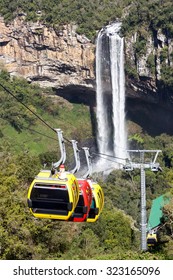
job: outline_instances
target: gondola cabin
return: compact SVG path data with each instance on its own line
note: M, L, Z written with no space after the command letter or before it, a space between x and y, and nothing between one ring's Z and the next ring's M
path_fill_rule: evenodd
M28 198L27 202L31 212L36 218L43 218L63 220L68 220L74 211L78 201L79 197L79 186L78 182L76 178L73 174L66 172L62 174L59 173L52 175L50 170L43 170L37 175L31 184L28 191Z
M102 189L98 183L93 182L90 180L88 180L89 183L91 187L92 191L92 201L90 210L88 215L87 222L93 222L97 221L103 208L104 204L104 194Z
M74 211L74 212L70 218L70 221L77 222L82 222L86 221L87 218L89 213L92 200L92 191L90 186L86 179L78 179L80 193L79 194L79 199L76 207Z
M155 233L148 233L147 238L147 243L148 247L152 247L156 245L158 241L157 236L157 234Z

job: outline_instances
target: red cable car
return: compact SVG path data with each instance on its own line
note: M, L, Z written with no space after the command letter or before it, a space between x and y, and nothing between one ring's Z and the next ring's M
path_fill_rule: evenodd
M69 221L78 222L85 222L88 216L90 209L90 208L92 201L92 191L90 186L86 179L77 179L79 184L79 199L76 207L72 215L69 220Z

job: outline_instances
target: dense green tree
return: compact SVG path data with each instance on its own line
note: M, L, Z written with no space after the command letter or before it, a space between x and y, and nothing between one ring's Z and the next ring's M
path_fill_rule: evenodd
M32 180L44 163L50 165L57 160L56 148L52 143L57 141L48 132L49 141L41 142L47 130L42 130L33 114L15 100L1 86L0 90L1 114L0 147L1 180L0 185L1 190L0 205L0 259L157 259L172 258L172 203L163 209L168 222L163 230L163 235L167 242L160 247L157 252L147 252L142 255L139 249L140 207L140 174L138 169L128 172L120 170L113 171L104 182L100 181L105 194L105 205L99 220L93 224L85 223L79 224L37 219L31 216L26 202L28 187ZM172 38L173 33L172 26L172 1L146 0L140 1L118 0L112 1L108 0L86 1L76 0L72 1L66 0L37 0L29 1L25 0L9 1L0 0L0 8L1 14L7 22L19 15L26 15L26 20L39 21L52 26L56 29L61 29L61 24L74 22L77 26L77 32L85 34L90 38L94 39L98 30L103 26L124 16L122 34L130 37L132 33L137 32L137 40L134 46L137 58L144 54L146 50L146 40L148 32L153 35L160 28L167 38ZM89 114L84 105L69 104L62 100L55 105L47 95L54 93L48 89L42 89L36 85L31 85L23 79L15 78L11 79L7 71L2 70L0 74L0 83L13 93L19 100L25 104L34 112L48 120L53 127L63 127L68 137L80 140L91 138L91 128L89 124ZM165 134L154 138L143 132L141 128L135 127L129 137L129 144L136 148L157 148L163 150L159 160L164 172L153 173L149 170L146 171L147 203L148 215L150 211L152 199L168 191L173 185L173 172L172 137ZM165 62L170 59L167 46L162 50L160 58L162 66L160 86L172 100L171 90L173 86L172 77L172 67ZM125 73L137 80L136 66L127 61ZM154 59L152 55L147 60L148 67L154 69ZM20 135L19 141L16 148L15 143ZM40 133L36 138L35 132Z
M97 30L107 23L121 17L124 7L125 7L132 2L129 0L125 0L121 1L117 0L112 1L98 0L99 1L85 0L82 1L78 0L71 1L67 0L63 0L59 1L50 0L49 3L45 0L34 0L29 2L24 0L19 1L4 1L0 0L0 7L1 13L4 17L6 21L10 21L17 15L26 14L26 20L35 21L40 20L46 24L54 26L55 28L59 28L62 24L66 24L70 22L76 23L78 26L78 32L86 35L91 38L95 37Z

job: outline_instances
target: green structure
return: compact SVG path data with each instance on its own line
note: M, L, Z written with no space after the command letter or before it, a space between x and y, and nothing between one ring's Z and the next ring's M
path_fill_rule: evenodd
M169 203L170 199L171 198L167 196L169 195L163 195L153 200L151 209L148 221L147 231L149 231L158 227L161 223L161 218L163 217L163 213L162 210L163 206Z

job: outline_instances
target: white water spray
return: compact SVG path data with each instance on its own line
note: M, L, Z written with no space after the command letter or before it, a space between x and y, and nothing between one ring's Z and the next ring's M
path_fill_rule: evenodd
M125 163L125 161L120 159L125 159L126 155L126 146L127 140L126 140L125 117L125 86L124 63L124 39L120 37L118 33L120 31L121 23L115 23L101 30L97 38L96 55L96 73L97 95L97 107L96 111L98 128L97 133L97 138L99 153L111 155L117 157L117 161L120 163ZM105 163L115 168L119 168L121 164L114 163L110 164L102 159L97 166L99 166L104 169Z

